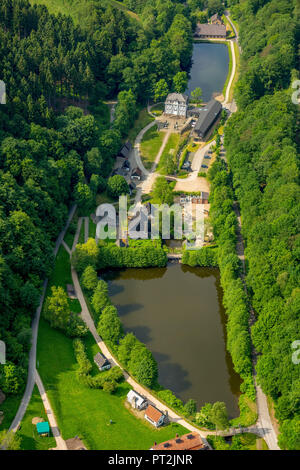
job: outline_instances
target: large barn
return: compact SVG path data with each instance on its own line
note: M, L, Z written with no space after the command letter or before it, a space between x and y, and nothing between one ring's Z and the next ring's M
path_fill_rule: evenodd
M222 110L222 106L220 102L214 99L210 100L199 112L199 116L194 128L194 132L199 139L203 139L209 130L218 118Z
M226 39L226 26L221 24L202 24L198 23L196 29L194 36L198 38L203 38L201 39L210 38L215 38Z

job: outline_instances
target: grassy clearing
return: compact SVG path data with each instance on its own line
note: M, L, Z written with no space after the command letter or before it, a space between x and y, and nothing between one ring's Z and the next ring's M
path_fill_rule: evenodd
M4 412L4 417L2 422L0 426L0 431L5 430L7 430L10 426L16 414L20 404L21 400L23 394L17 394L19 395L15 395L7 396L7 397L4 402L0 405L0 411Z
M151 108L151 112L155 115L158 116L162 115L164 108L164 103L159 103L155 105Z
M61 286L66 290L66 284L72 284L72 280L70 268L70 260L69 255L63 246L61 246L58 252L54 269L49 280L46 292L45 298L51 294L51 286ZM79 301L76 299L72 300L68 299L71 310L75 313L81 313L81 307Z
M157 126L155 125L148 130L144 135L143 139L141 143L141 154L143 163L146 169L150 169L158 153L163 141L164 133L157 130Z
M237 82L239 76L240 62L240 54L238 45L235 41L233 44L235 53L236 63L236 70L235 75L233 79L229 95L229 101L232 101L234 93L234 89Z
M168 155L175 151L178 145L180 138L180 134L176 133L172 133L174 134L170 134L169 138L164 149L159 162L157 169L161 174L165 174L165 167Z
M233 61L230 42L226 42L228 50L229 56L228 73L223 88L223 93L222 91L224 98L225 98L227 87L231 76L233 63L232 61Z
M25 415L22 421L21 426L17 433L21 438L21 450L46 450L50 448L56 447L56 442L54 437L39 437L39 436L36 430L36 426L32 424L32 419L35 417L40 417L47 421L47 417L37 386L35 386L33 392L32 396Z
M56 15L60 13L64 15L72 16L74 23L83 25L82 22L82 18L86 18L85 19L86 24L89 20L89 17L92 16L92 2L89 0L29 0L32 5L36 4L39 5L45 5L51 14L55 14Z
M96 234L96 223L95 225L91 219L90 218L89 225L89 238L95 238Z
M229 21L225 15L222 15L222 19L226 27L227 31L229 31L229 34L227 35L227 39L230 39L235 37L235 33Z
M176 433L182 434L186 432L185 428L175 424L157 430L144 420L136 418L123 404L130 386L125 383L121 384L114 395L108 394L102 390L90 389L85 387L79 383L76 377L77 364L74 356L72 342L59 331L53 329L42 319L39 330L38 349L39 371L45 386L61 431L64 438L68 439L77 435L83 439L88 448L96 450L101 449L119 450L142 449L149 449L154 441L160 442L174 437ZM91 358L97 350L97 346L89 336L86 342L87 354Z
M40 5L44 5L48 7L49 12L56 15L60 13L62 14L71 16L75 24L80 24L84 27L84 23L82 22L82 18L86 19L85 20L85 25L92 21L93 6L93 2L90 0L29 0L32 5L36 4ZM140 22L139 16L135 13L127 9L125 5L118 1L112 0L105 0L107 4L109 4L115 8L121 10L128 15L133 19Z
M138 116L132 128L129 132L128 137L129 141L134 145L135 140L140 131L148 124L154 120L154 118L148 114L147 108L142 108L139 112Z
M130 10L122 3L118 1L114 0L105 0L114 7L119 9L123 11L127 14L132 18L136 20L136 21L140 21L140 19L138 15L134 12Z

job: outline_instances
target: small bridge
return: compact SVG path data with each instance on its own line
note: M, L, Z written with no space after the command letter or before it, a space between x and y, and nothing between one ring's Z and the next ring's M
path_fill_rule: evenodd
M168 260L178 260L180 263L182 258L182 253L169 253L167 254Z

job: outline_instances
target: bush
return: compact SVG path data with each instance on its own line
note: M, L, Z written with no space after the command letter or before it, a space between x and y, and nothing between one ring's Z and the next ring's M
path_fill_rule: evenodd
M98 317L103 309L108 306L111 305L111 302L108 295L108 289L107 284L103 279L99 280L91 298L91 302L94 310Z
M128 194L129 192L129 186L125 179L122 175L114 175L108 179L107 188L107 192L109 196L113 198L117 198L122 195L124 194Z
M101 314L97 329L98 333L103 339L106 342L114 349L117 344L118 344L120 339L123 335L123 328L120 320L118 314L117 310L114 306L110 305L104 308Z
M189 250L184 251L182 259L182 263L193 267L198 266L210 266L214 267L218 266L217 255L217 249L209 247L204 247L198 250L193 250L189 251Z
M81 277L81 282L83 286L86 290L91 291L95 290L96 287L98 282L98 278L97 273L94 267L90 265L85 268L85 269Z
M71 313L69 321L66 327L66 332L67 336L71 337L82 337L86 336L88 332L88 328L84 321L75 313Z

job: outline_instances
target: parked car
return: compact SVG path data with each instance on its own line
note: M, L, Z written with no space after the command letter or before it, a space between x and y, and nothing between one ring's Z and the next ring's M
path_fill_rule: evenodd
M211 156L209 155L205 155L204 158L207 159L211 159Z
M208 168L208 166L204 164L203 165L202 163L201 168Z

